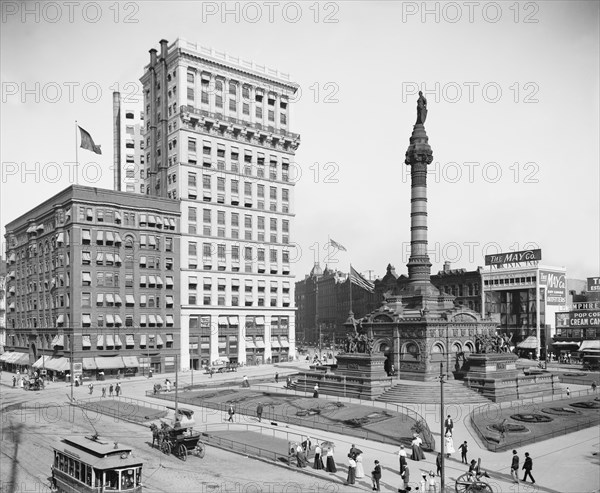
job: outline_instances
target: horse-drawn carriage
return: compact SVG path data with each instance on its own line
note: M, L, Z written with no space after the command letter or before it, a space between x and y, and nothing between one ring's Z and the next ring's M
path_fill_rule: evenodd
M39 376L37 376L37 373L35 374L29 378L25 378L24 382L24 386L25 390L31 390L36 391L45 389L44 388L44 383L43 379Z
M481 468L481 459L479 459L476 466L473 467L476 461L472 460L470 470L458 477L455 482L455 487L456 493L493 493L493 490L489 484L481 480L482 477L490 478L490 476L487 471Z
M195 423L192 410L169 408L175 411L175 416L171 425L162 421L160 427L153 423L150 427L153 434L153 438L152 447L156 442L158 448L167 455L173 453L180 459L185 461L190 453L198 457L203 458L205 454L205 445L200 441L201 433L193 430Z

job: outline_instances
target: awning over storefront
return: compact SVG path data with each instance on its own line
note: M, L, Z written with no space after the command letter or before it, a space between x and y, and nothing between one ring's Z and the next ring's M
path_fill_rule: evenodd
M256 348L256 346L252 338L246 338L245 343L246 348L248 349L252 349Z
M278 340L274 339L272 339L271 342L271 347L274 348L280 348L281 346L281 345Z
M551 343L554 346L578 346L579 344L579 343L575 341L571 342L567 341L559 341Z
M517 345L517 348L524 349L537 349L539 346L538 342L537 337L533 336L529 336L523 341Z
M21 365L29 365L29 354L20 352L9 352L3 353L0 357L0 361L10 364Z
M82 358L83 369L86 370L96 370L97 368L94 358Z
M580 348L579 346L579 351L594 350L600 350L600 340L586 340L582 342Z
M48 367L47 362L52 358L49 356L41 356L37 361L33 363L32 367L35 368L39 368Z
M123 356L122 358L124 364L126 368L137 368L140 366L139 363L138 358L135 356Z
M60 372L64 372L70 369L70 362L69 358L61 357L56 358L51 358L46 362L45 367L48 369Z
M280 343L282 348L289 348L289 341L286 337L282 337Z
M125 367L122 357L118 356L114 356L110 357L96 357L95 362L98 368L102 370L111 369L121 369Z
M265 346L265 344L263 340L257 340L256 343L256 347L259 348L264 348Z

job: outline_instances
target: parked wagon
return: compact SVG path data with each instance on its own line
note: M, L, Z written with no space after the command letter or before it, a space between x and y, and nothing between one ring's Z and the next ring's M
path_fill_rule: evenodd
M458 477L455 482L455 489L456 493L493 493L491 486L487 483L479 479L467 472Z
M150 426L153 432L153 444L158 441L157 445L160 450L167 455L173 454L182 460L187 460L188 455L192 454L202 459L205 454L205 445L200 441L201 433L192 429L195 424L193 417L193 410L169 408L175 410L175 417L171 425L162 421L160 429L155 425Z

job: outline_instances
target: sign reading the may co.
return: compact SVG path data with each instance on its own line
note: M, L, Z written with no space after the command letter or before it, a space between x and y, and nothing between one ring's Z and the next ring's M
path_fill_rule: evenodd
M546 286L546 301L548 305L566 305L566 281L565 274L561 272L545 271L540 270L540 285Z
M541 249L534 249L522 251L501 253L485 256L485 265L499 265L511 263L517 263L537 261L541 260Z

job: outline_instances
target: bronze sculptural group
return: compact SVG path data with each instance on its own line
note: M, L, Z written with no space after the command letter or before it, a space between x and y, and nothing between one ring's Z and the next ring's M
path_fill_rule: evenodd
M510 342L512 339L512 333L510 336L497 334L492 336L481 335L477 335L475 339L475 349L477 354L494 353L506 353L510 352Z

